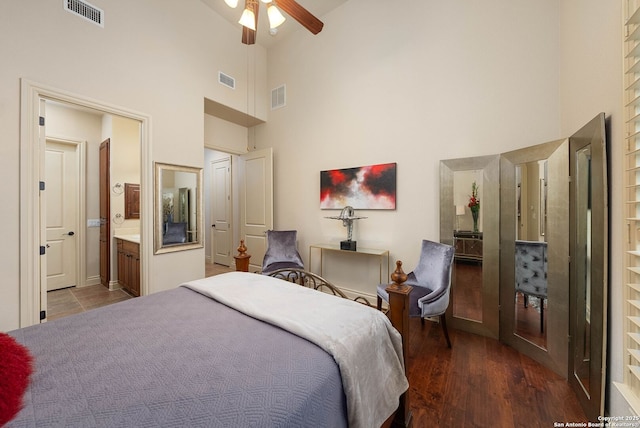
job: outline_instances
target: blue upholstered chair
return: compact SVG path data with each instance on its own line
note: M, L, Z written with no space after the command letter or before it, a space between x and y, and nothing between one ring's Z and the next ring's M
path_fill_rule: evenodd
M524 300L524 306L528 307L528 297L533 296L539 299L540 303L539 307L540 317L540 331L544 332L544 303L547 298L548 291L547 276L547 242L516 240L515 245L515 291L523 294Z
M454 247L447 245L423 239L419 263L415 270L407 275L407 281L403 283L413 287L409 297L409 316L419 316L424 324L424 318L438 316L449 348L452 348L446 325L445 313L449 304L452 268L454 257ZM389 297L386 291L388 284L380 284L377 289L377 305L380 310L383 300L389 303Z
M281 231L269 230L266 232L267 244L267 249L263 260L261 273L267 275L279 269L288 268L293 268L304 269L304 264L297 250L297 230Z
M183 222L177 223L165 223L165 231L163 237L163 244L181 244L187 242L187 223Z

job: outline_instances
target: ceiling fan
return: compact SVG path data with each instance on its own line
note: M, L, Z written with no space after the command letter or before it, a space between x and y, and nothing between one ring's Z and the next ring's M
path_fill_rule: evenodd
M278 7L296 20L307 29L314 34L318 34L322 30L324 23L317 18L307 10L294 0L260 0L267 5L267 13L271 30L273 31L287 19L283 16ZM258 0L245 0L245 8L239 21L242 26L242 43L249 45L255 44L258 19L259 5ZM237 7L238 0L225 0L226 4L233 8Z

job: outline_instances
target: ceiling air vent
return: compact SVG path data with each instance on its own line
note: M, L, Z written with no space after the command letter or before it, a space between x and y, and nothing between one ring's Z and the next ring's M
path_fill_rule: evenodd
M235 79L232 77L220 71L219 71L218 75L218 79L219 83L228 87L232 89L235 89Z
M272 89L271 94L271 109L277 109L286 106L286 88L284 84L282 86Z
M97 25L104 27L104 11L84 1L78 0L63 0L64 9L85 19Z

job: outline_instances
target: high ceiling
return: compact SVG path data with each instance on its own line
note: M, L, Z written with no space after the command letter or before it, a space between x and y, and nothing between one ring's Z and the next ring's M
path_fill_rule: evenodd
M285 13L283 13L287 19L278 29L277 35L273 36L269 34L269 26L266 11L266 7L264 3L260 2L260 11L258 15L258 27L256 43L268 48L272 46L287 35L299 30L308 31L296 21ZM237 43L241 45L241 26L238 21L242 13L244 2L243 0L239 0L238 5L235 9L230 8L223 0L200 0L225 19L236 26L238 30L237 35ZM322 21L324 15L343 4L349 0L296 0L299 4Z

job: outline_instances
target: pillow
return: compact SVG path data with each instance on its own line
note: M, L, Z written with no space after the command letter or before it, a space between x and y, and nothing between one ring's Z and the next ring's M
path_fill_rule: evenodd
M2 426L15 417L21 409L23 396L29 383L29 379L32 372L32 363L33 359L26 347L20 344L12 337L5 333L0 332L0 426Z

